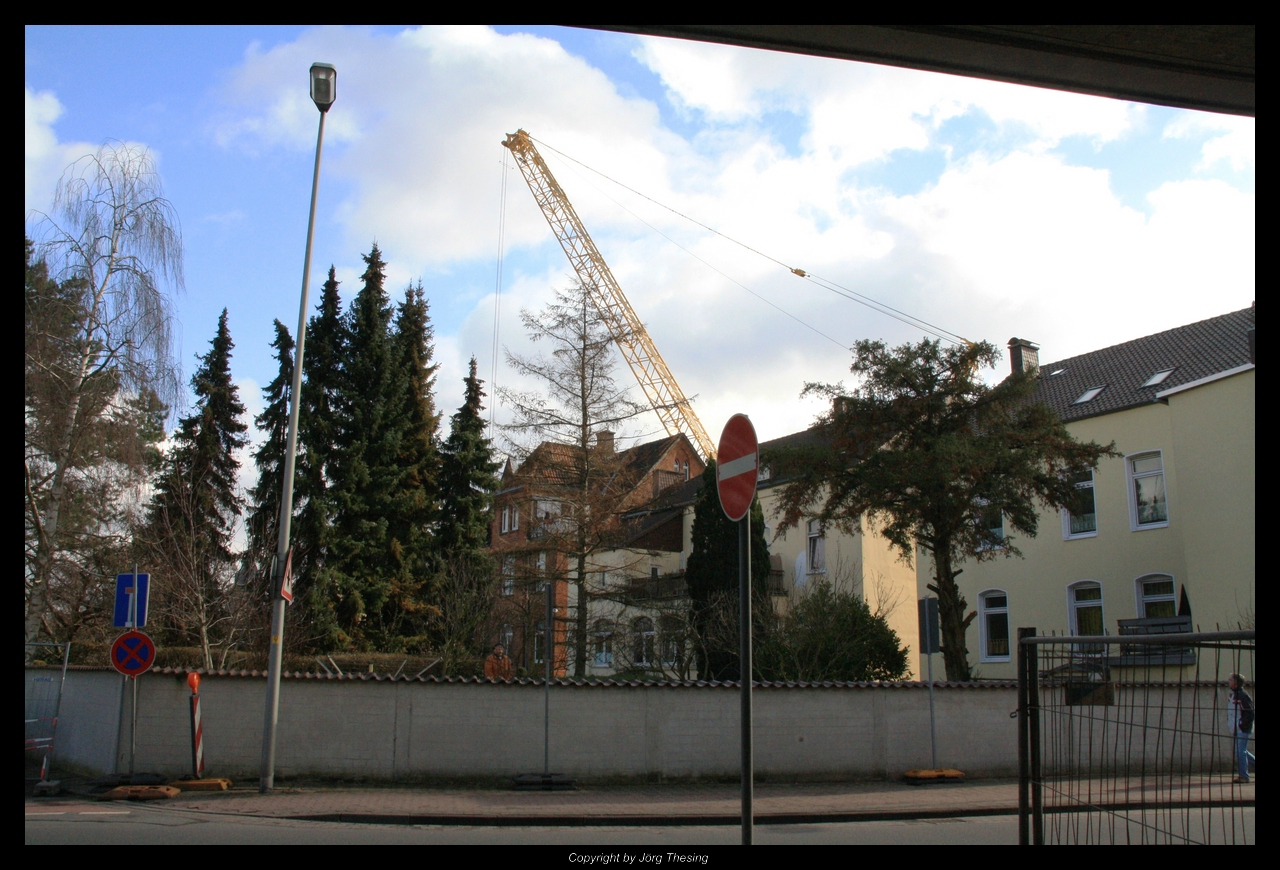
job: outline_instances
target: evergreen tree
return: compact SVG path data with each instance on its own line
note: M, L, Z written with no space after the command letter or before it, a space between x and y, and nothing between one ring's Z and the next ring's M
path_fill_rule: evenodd
M440 489L442 515L438 535L438 550L446 558L483 552L487 548L491 504L500 465L493 460L491 446L484 433L482 381L477 378L477 360L472 356L468 375L465 379L465 401L451 419L451 432L443 447Z
M244 504L236 489L239 464L233 453L246 444L244 410L229 371L232 345L225 308L219 319L217 332L190 383L196 398L195 412L180 421L175 443L163 467L148 514L145 537L156 559L161 608L172 631L198 639L203 649L206 666L211 666L212 629L219 623L226 576L235 556L230 549L234 526Z
M256 427L266 432L266 437L254 456L258 472L257 484L249 493L251 510L245 524L251 558L260 563L266 562L277 546L281 496L282 490L294 362L294 342L287 328L277 318L274 322L276 337L272 344L278 364L278 375L263 391L266 407L254 420Z
M947 680L970 679L965 633L974 617L955 580L963 560L983 561L1020 555L1012 535L997 536L982 516L998 509L1013 531L1034 537L1041 508L1070 508L1079 498L1072 478L1096 467L1101 457L1118 455L1113 446L1075 440L1053 410L1033 400L1037 371L1018 372L993 387L984 383L977 372L996 363L1000 353L987 341L944 349L940 342L927 340L890 349L879 341L858 341L851 369L861 384L851 394L841 385L808 384L804 392L828 398L831 410L818 419L824 437L809 444L761 456L762 462L789 477L781 492L782 529L796 526L807 517L852 530L870 517L901 556L910 560L920 549L932 556L934 581L926 587L937 594Z
M711 460L702 475L703 485L695 505L695 516L691 534L691 549L685 577L691 601L691 620L699 640L698 670L702 679L735 680L739 678L738 618L739 610L739 584L738 525L727 518L720 505L716 482L716 462ZM768 603L767 583L771 566L765 533L763 513L758 498L753 500L750 513L753 608L753 632L762 634Z
M316 312L308 322L302 365L295 508L298 512L292 527L295 606L301 618L293 620L301 630L288 634L290 646L319 651L337 650L347 645L336 616L337 591L332 570L327 565L328 542L334 510L330 485L335 445L340 421L336 407L347 337L334 266L330 267Z
M432 360L434 350L428 303L420 282L417 287L408 286L405 300L398 308L395 335L402 373L406 380L404 417L407 421L407 431L403 440L399 465L404 472L391 531L392 537L401 543L410 572L420 576L430 573L432 561L432 533L439 519L439 491L440 459L438 436L440 416L436 409L434 395L436 365Z
M330 477L334 511L332 533L326 555L327 566L333 569L339 626L350 644L358 648L397 649L403 646L401 631L405 617L415 610L422 580L414 578L412 556L395 534L401 526L398 515L408 473L400 464L410 429L406 398L408 384L390 327L391 307L383 287L385 264L375 243L366 261L363 285L347 317L347 352L335 404L339 421Z

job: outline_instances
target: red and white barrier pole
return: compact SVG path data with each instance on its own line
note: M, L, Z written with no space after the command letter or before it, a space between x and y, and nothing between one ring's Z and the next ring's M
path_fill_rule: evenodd
M192 672L188 674L187 680L192 692L190 699L191 721L193 778L198 779L202 777L204 770L203 739L200 706L200 699L198 691L200 678L197 673Z

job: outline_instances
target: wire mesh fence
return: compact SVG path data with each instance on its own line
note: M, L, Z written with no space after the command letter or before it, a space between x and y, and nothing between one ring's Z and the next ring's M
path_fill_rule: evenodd
M25 753L29 770L38 765L40 782L47 781L51 770L62 693L70 648L70 643L26 643L25 658L29 664L37 662L48 665L50 670L25 668Z
M1194 633L1179 625L1155 625L1156 620L1143 620L1118 637L1037 637L1034 629L1019 629L1018 655L1020 792L1019 834L1022 844L1085 844L1254 843L1254 791L1252 764L1255 675L1254 631Z

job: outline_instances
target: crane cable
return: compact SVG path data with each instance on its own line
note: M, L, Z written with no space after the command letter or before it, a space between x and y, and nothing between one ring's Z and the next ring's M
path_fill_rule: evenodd
M507 186L509 170L508 163L509 150L503 147L502 172L500 191L496 269L496 278L491 355L491 371L490 388L491 392L489 430L489 439L491 443L494 435L498 365L500 313L503 276L505 237L505 218L507 198Z
M605 192L587 179L583 177L584 182L660 236L715 272L786 316L843 349L849 349L846 345L803 320L787 311L723 271L663 232L616 199ZM578 177L583 178L573 167L569 167Z
M732 237L655 199L597 170L540 140L529 136L536 142L549 150L618 186L730 242L786 269L797 276L810 281L819 287L837 295L870 308L915 328L921 328L950 343L965 346L973 344L968 339L832 281L800 268L792 266L770 255Z

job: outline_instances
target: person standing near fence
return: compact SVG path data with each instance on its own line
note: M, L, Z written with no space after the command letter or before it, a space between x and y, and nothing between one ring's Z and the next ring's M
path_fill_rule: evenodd
M486 658L484 665L485 676L490 679L509 680L513 678L513 669L511 659L506 655L503 645L499 644L494 647L491 655Z
M1243 680L1240 674L1234 673L1228 677L1229 697L1228 717L1230 729L1233 736L1237 770L1236 783L1250 783L1249 769L1255 766L1255 756L1248 751L1255 716L1252 698L1243 688Z

